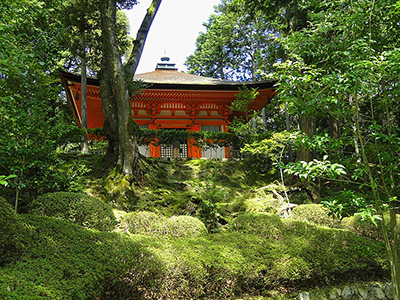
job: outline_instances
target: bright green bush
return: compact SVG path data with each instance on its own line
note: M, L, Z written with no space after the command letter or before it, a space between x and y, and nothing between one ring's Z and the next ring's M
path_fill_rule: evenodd
M339 227L339 222L340 221L329 215L329 210L321 204L304 204L296 207L292 210L293 220L298 221L306 222L322 226L335 227Z
M189 216L174 216L165 220L164 224L162 228L164 234L168 236L175 237L183 237L192 238L201 236L207 234L207 229L202 221L196 218Z
M122 220L122 226L126 227L129 232L133 234L139 234L151 236L181 237L196 237L207 234L207 230L204 224L196 218L189 216L175 216L168 218L166 218L156 213L144 211L128 213Z
M19 244L18 240L19 230L19 222L17 216L14 211L13 207L4 199L0 197L0 267L6 263L10 261L19 255Z
M162 231L162 227L165 220L166 219L162 216L153 212L143 211L136 211L138 212L133 212L126 214L122 220L121 225L127 229L130 233L135 234L149 235L150 236L160 235Z
M57 192L55 193L48 193L40 196L29 204L29 212L35 214L49 216L61 219L64 219L85 227L105 231L111 231L118 224L110 206L104 202L93 197L82 193L62 192Z

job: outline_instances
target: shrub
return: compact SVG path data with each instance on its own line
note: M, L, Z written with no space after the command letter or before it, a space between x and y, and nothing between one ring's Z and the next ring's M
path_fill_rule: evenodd
M204 223L207 229L210 233L219 231L220 210L218 204L219 203L223 202L226 197L227 193L225 190L220 188L209 186L204 189L200 194L200 198L201 200L198 206L198 214L201 219Z
M126 227L129 232L133 234L139 234L151 236L185 237L196 237L207 234L207 230L204 224L196 218L188 216L174 216L170 218L166 218L162 216L152 212L141 211L129 213L123 218L122 225Z
M339 227L339 220L336 219L329 215L329 210L320 204L303 204L305 205L300 205L294 208L292 212L293 216L293 220L298 221L307 222L313 224L324 226L333 227Z
M62 192L57 192L55 193L50 193L39 196L36 200L32 201L29 206L29 212L35 214L49 216L61 219L65 219L82 226L89 228L105 231L110 231L114 229L117 224L117 222L112 210L111 206L91 196L82 193Z
M18 244L19 224L17 216L14 211L13 207L4 199L0 197L0 267L15 258L19 253Z
M152 236L159 235L161 234L161 229L165 218L162 216L153 212L143 211L138 211L136 212L132 212L127 214L122 220L121 225L127 229L130 233L135 234L140 234Z
M174 216L165 220L163 228L163 233L169 236L176 237L183 237L192 238L201 236L207 234L207 230L203 222L196 218L189 216Z

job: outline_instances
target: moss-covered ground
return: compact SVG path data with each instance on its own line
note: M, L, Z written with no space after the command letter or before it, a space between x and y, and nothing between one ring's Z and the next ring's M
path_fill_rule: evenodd
M75 188L109 202L117 208L117 218L122 219L128 211L143 210L152 211L167 217L175 215L189 215L201 219L209 230L209 234L193 237L150 236L128 233L123 226L113 232L102 232L50 217L25 214L17 215L18 231L15 237L16 256L0 266L0 299L195 299L279 299L288 293L311 288L363 280L381 279L388 275L388 267L383 244L378 241L357 235L349 231L283 219L275 216L278 200L275 194L281 192L275 171L261 172L258 167L247 162L225 162L206 160L163 162L152 160L146 162L147 171L141 181L133 184L115 175L105 175L105 170L95 167L96 158L86 156L80 161L81 169L94 169L76 180Z

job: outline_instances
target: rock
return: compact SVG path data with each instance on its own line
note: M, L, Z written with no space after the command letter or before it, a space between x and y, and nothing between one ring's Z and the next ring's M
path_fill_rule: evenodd
M357 290L357 294L358 294L360 299L363 300L369 300L369 295L368 290L364 289L366 288L360 287Z
M382 300L386 299L386 297L383 291L379 285L377 284L373 284L375 285L372 285L369 292L370 292L371 298L372 299Z
M337 288L333 288L333 289L329 291L329 299L341 299L341 290Z
M351 299L354 294L354 290L353 288L349 286L345 286L343 290L342 291L342 299Z
M311 300L310 297L310 293L306 292L303 292L299 294L299 300Z
M385 294L388 299L393 299L393 295L392 284L390 283L385 283L382 288Z
M296 299L301 300L392 300L393 296L391 287L391 283L368 282L364 282L353 285L350 285L338 287L329 287L322 289L317 289L307 292L303 292L297 295Z

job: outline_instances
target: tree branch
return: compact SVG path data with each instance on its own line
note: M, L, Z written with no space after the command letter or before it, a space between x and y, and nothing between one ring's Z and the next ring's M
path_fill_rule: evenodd
M135 73L143 50L148 33L151 25L154 19L162 0L153 0L150 6L147 11L147 12L137 33L136 39L133 42L133 48L129 58L124 68L125 73L127 80L132 80Z

